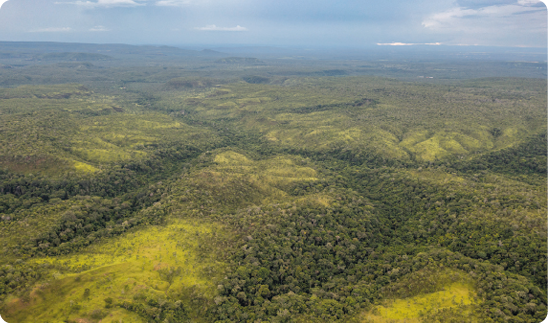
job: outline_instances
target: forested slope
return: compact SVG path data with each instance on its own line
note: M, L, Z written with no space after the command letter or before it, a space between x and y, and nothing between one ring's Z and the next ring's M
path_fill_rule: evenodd
M28 86L0 90L0 285L1 315L9 322L454 322L541 322L546 316L546 154L546 81L541 79L498 78L457 81L445 84L411 83L377 77L344 77L288 78L276 83L250 82L180 77L150 90L103 92L75 84Z

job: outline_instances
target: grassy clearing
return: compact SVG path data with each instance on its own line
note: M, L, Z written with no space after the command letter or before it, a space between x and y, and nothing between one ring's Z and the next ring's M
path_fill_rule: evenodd
M373 312L364 315L363 322L433 322L437 322L430 317L441 311L458 309L463 314L472 315L472 310L470 305L474 305L473 296L474 294L470 286L457 283L445 287L446 290L404 299L397 299L387 302L383 305L377 306ZM471 318L470 321L476 321Z
M34 260L39 263L60 264L71 270L64 272L52 271L50 280L34 288L26 299L16 298L7 301L8 310L4 315L9 322L60 322L68 319L72 320L85 319L95 323L100 312L103 318L102 322L145 322L143 318L122 308L115 307L105 308L105 299L112 298L116 304L124 301L153 300L159 303L171 298L182 298L196 320L200 321L198 310L207 306L207 302L198 305L192 302L197 299L211 301L216 294L216 287L212 285L212 280L222 272L224 264L197 252L201 239L220 230L217 226L178 220L174 220L165 227L148 227L87 248L82 253L65 257L51 257ZM171 276L165 274L171 269L176 269L176 273Z
M217 154L214 160L219 165L216 169L227 174L233 173L236 174L246 174L251 175L254 179L259 179L273 186L287 184L297 181L314 181L318 179L316 170L309 167L298 166L293 159L285 156L279 156L263 161L252 161L248 159L243 155L230 151Z
M216 155L214 160L218 165L212 169L218 176L224 180L244 179L250 182L251 185L260 187L267 197L262 203L268 203L273 202L278 198L287 198L287 194L284 190L288 188L291 184L299 182L312 182L318 180L318 174L316 170L310 167L298 165L295 160L287 156L278 156L265 160L254 161L249 159L243 155L232 151L226 151Z
M477 322L474 305L478 304L479 301L475 292L473 281L463 272L448 269L434 271L430 268L405 276L398 282L386 287L387 293L387 299L363 315L362 322L441 322L445 319L459 317L464 322Z
M93 173L99 170L95 167L86 163L81 162L77 161L74 161L74 168L75 168L77 172L86 173Z

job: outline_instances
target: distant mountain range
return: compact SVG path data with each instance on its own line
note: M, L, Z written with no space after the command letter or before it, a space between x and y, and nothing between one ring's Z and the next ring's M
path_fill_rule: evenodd
M262 65L266 64L262 61L256 58L244 57L225 57L227 58L222 58L215 61L215 63L226 64L246 64L258 65Z
M51 60L88 61L107 60L136 55L140 56L153 57L217 57L230 56L228 54L209 49L199 50L190 50L169 46L158 46L146 45L140 46L121 44L95 44L73 43L41 42L0 42L0 58L33 58L36 60Z

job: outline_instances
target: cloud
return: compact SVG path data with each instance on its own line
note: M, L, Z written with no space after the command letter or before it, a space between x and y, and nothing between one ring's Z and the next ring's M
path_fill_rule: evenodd
M202 0L198 1L194 0L91 0L93 1L88 0L84 1L80 0L74 1L65 1L57 1L56 4L69 4L90 7L122 7L120 6L130 7L143 6L154 5L162 7L181 7L188 6L194 4L201 4L208 3L210 0ZM0 0L0 5L4 1L9 1L7 0Z
M422 25L427 28L441 28L445 25L446 26L450 24L459 18L466 16L470 16L477 15L480 11L473 9L465 9L458 7L442 12L433 14L422 22Z
M0 0L0 9L4 3L8 1L9 0Z
M111 31L105 27L101 25L97 25L99 26L94 26L94 27L89 29L89 31L94 32L104 32Z
M536 0L518 0L518 4L520 5L527 6L537 6L543 2L544 1Z
M406 46L415 45L412 43L407 43L397 42L393 42L391 43L377 43L377 45L382 46Z
M499 5L508 5L515 4L517 0L457 0L456 3L457 6L463 8L478 9L484 7Z
M244 27L238 25L235 27L218 27L215 25L207 25L204 27L197 27L193 28L196 30L205 31L247 31L248 29Z
M72 29L69 27L50 27L48 28L42 28L31 30L29 31L32 32L50 32L54 33L57 32L70 32Z
M160 0L162 1L157 1L156 4L158 6L165 6L180 7L189 5L193 2L190 0Z
M541 4L541 0L458 0L455 2L458 7L470 9L478 9L491 6L498 6L515 5L534 6L538 6Z
M458 7L442 12L433 14L421 23L425 27L434 29L445 28L455 28L463 30L468 30L475 27L471 19L475 19L476 21L481 20L482 24L486 26L493 26L498 23L504 23L511 15L524 14L528 13L531 14L542 13L543 9L531 10L531 6L509 5L503 6L490 6L477 9L466 9ZM527 2L532 4L532 1Z
M515 0L512 4L490 5L478 8L454 7L444 11L431 14L422 21L422 26L430 32L444 34L452 40L444 42L451 45L466 44L494 45L508 43L508 39L513 39L513 46L521 46L542 47L546 45L546 10L543 5L539 6L540 0ZM494 1L483 0L482 3L499 3L504 1Z
M141 6L145 4L131 0L98 0L96 1L85 1L63 2L56 2L56 4L72 4L81 6L92 7L128 7Z
M393 42L389 43L377 43L377 45L382 46L403 46L422 45L427 45L432 46L441 45L443 44L439 42L433 43L410 43L396 42Z

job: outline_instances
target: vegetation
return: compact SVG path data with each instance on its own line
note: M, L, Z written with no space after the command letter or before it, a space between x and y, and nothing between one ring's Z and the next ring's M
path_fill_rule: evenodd
M95 319L117 322L121 319L136 322L145 322L152 320L175 322L191 318L198 319L202 316L191 311L192 305L196 303L210 303L217 290L212 281L221 279L211 275L221 273L224 265L217 260L210 258L211 254L203 251L199 244L213 240L219 229L206 225L197 225L176 221L160 227L154 226L132 231L114 239L82 249L78 254L65 257L52 257L33 259L33 264L49 269L50 273L42 283L19 298L6 300L8 310L6 316L16 321L50 322L51 320L62 321L76 321L80 318Z
M263 62L256 58L238 57L225 57L227 58L222 58L215 61L215 63L228 64L263 64Z
M0 89L0 311L8 322L529 322L541 322L546 316L547 212L546 80L530 78L487 78L434 83L358 76L336 66L307 67L279 74L269 73L269 60L223 57L210 52L212 68L184 74L175 68L124 68L123 62L100 60L88 65L36 65L29 70L58 68L61 84L26 85ZM61 76L69 70L81 69L83 79L96 77L99 67L113 84L97 86L95 82L67 83ZM164 48L167 56L183 55L172 48ZM127 48L122 46L111 54L116 59ZM67 55L60 58L69 61L83 50ZM140 54L152 55L154 50L146 46ZM1 72L0 82L12 82Z

